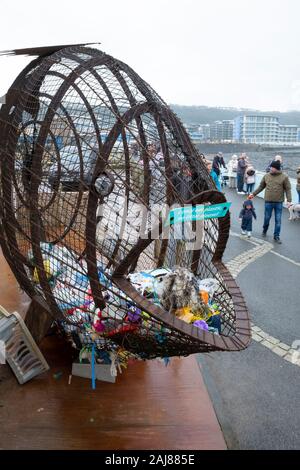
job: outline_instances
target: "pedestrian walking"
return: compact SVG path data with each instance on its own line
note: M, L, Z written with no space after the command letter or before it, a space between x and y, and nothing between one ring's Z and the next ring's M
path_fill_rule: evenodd
M282 213L283 209L283 204L286 196L289 208L292 201L291 184L288 176L281 171L281 165L279 161L273 161L270 166L270 172L265 175L256 191L253 192L253 197L257 196L261 191L265 190L264 200L265 198L265 211L263 231L262 235L266 237L273 211L275 212L275 218L274 241L279 244L282 243L280 238Z
M219 153L214 157L212 167L215 172L217 175L219 177L221 173L221 167L226 168L226 165L223 157L222 154Z
M222 192L222 190L220 182L219 177L216 172L211 162L207 161L207 168L209 173L215 184L218 191L221 192Z
M266 169L266 173L269 173L270 172L271 164L274 161L281 163L280 164L281 171L283 171L283 161L282 156L278 155L276 156L274 157L276 158L271 159Z
M300 166L297 170L297 184L296 188L298 195L298 202L300 205Z
M229 188L234 189L236 188L237 171L237 167L238 159L237 155L233 155L228 163L227 168L228 166L228 168Z
M243 194L245 193L244 188L244 181L245 173L247 165L246 160L246 156L247 155L243 154L238 158L237 173L237 193L239 194Z
M253 221L253 217L256 221L257 218L255 209L252 200L249 199L243 203L243 207L240 213L241 229L241 230L242 235L247 235L249 239L252 235Z
M245 172L244 183L245 181L246 187L246 191L249 196L253 191L255 183L256 177L256 171L252 165L251 165L249 166L248 166Z

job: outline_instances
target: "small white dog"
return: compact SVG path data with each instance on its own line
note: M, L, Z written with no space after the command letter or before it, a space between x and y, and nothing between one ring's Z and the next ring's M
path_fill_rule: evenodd
M297 220L295 219L300 219L300 204L294 204L289 207L289 211L290 215L289 220L292 221Z

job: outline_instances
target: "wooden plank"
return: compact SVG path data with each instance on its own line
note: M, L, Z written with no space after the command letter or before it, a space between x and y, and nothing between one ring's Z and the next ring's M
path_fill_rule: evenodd
M53 318L47 310L47 309L42 306L41 302L37 302L34 298L31 302L25 318L25 323L27 327L31 333L36 343L39 344L45 336L50 328L53 322Z
M42 375L22 387L18 385L8 372L0 387L0 424L1 428L0 447L6 449L124 449L225 449L226 445L205 387L195 358L174 359L168 367L158 361L138 362L130 365L127 371L117 378L116 384L97 382L97 390L92 390L90 380L73 376L70 386L68 382L72 359L72 352L63 340L57 337L47 337L42 344L42 351L52 368L50 372ZM59 379L54 379L57 372L63 373Z
M11 271L9 266L4 258L0 248L0 303L7 311L11 313L17 310L24 318L27 310L30 304L30 300L26 294L21 291L13 274Z

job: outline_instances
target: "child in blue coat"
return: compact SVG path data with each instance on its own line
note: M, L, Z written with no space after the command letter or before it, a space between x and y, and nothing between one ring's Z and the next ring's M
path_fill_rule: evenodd
M216 187L219 192L222 192L222 190L218 174L216 172L211 162L209 161L206 162L206 163L208 171L215 184Z
M242 232L241 230L242 235L248 235L248 238L251 238L252 232L252 227L253 217L256 221L257 218L254 206L252 200L248 200L244 202L243 207L240 214L241 228Z

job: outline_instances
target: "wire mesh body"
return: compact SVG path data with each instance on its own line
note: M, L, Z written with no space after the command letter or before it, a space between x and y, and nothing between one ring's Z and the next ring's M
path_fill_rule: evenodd
M45 300L53 316L68 332L78 348L93 341L99 349L113 350L117 347L145 359L219 350L241 350L248 346L250 335L248 312L241 293L221 260L229 236L230 216L190 224L188 233L178 237L179 226L170 226L166 236L164 222L164 207L188 204L212 204L226 202L225 196L217 192L205 167L180 121L157 94L127 65L95 49L71 46L34 61L21 73L7 94L7 103L1 109L1 242L4 254L23 289L31 296L39 296ZM215 296L222 311L222 328L220 336L204 331L182 321L139 293L130 281L129 274L162 267L173 269L177 266L188 268L198 279L215 278L219 286ZM133 321L128 312L133 306L142 313L138 321ZM190 249L191 236L196 233L199 245ZM89 328L97 322L100 328Z

